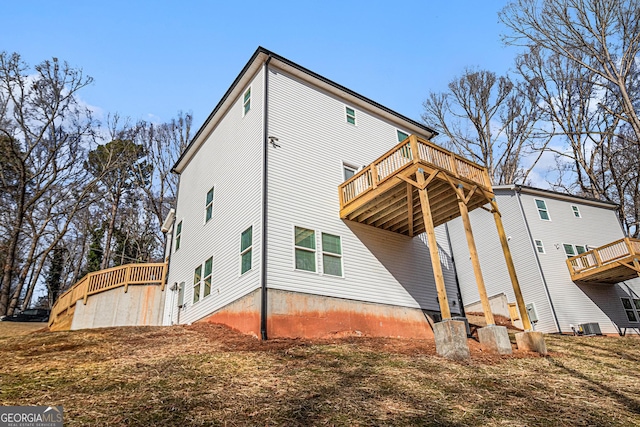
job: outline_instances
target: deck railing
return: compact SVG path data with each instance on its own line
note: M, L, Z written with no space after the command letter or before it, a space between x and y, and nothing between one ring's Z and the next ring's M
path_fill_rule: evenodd
M461 157L428 141L411 136L398 144L386 153L339 186L341 209L359 196L375 188L392 177L399 171L408 165L425 162L456 177L468 180L487 188L491 187L485 168Z
M567 259L567 264L572 275L585 272L594 269L613 263L618 260L629 257L636 256L640 256L640 239L624 238Z
M146 263L144 264L129 264L89 273L60 296L52 308L49 323L49 327L53 324L59 315L73 307L79 300L83 300L85 305L89 296L123 286L126 293L129 285L145 284L156 285L160 285L164 289L167 267L167 263Z

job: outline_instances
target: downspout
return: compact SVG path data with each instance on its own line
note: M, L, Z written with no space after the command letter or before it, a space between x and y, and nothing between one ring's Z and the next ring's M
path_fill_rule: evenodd
M527 231L540 275L541 276L545 291L553 316L558 332L558 333L562 333L560 325L557 316L550 294L547 282L542 268L534 241L524 210L520 195L521 186L517 185L514 185L514 188L520 209L521 214Z
M165 250L165 258L167 266L165 277L165 290L168 283L172 254L172 250L174 239L175 226L177 218L177 206L180 184L180 174L179 174L172 170L172 172L178 175L178 181L176 189L176 196L175 198L176 208L170 230L171 236L170 236L168 256L166 250ZM173 294L172 296L171 306L170 313L170 324L173 325L173 312L175 299ZM180 308L178 308L178 318L176 323L180 324L179 323L179 314ZM166 237L168 240L168 233ZM165 249L166 249L166 242L165 244ZM173 293L176 291L172 291L172 295Z
M460 306L460 315L463 317L467 317L465 312L462 298L460 285L457 273L457 269L453 253L452 244L448 227L448 223L445 223L445 229L449 248L450 252L451 260L453 266L455 281L457 289L458 295L458 302Z
M263 88L264 92L263 111L263 157L262 180L262 216L261 239L261 295L260 328L261 340L268 340L267 329L267 277L266 273L267 263L267 222L268 218L267 209L267 189L268 145L269 144L268 137L268 73L269 71L268 66L272 58L270 54L263 65L264 79L264 83Z

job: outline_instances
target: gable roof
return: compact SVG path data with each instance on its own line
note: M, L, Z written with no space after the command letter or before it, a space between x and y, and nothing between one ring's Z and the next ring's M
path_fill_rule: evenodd
M240 96L240 92L259 70L266 61L270 59L270 64L329 92L348 99L356 105L363 107L393 121L402 121L406 130L423 135L428 139L432 138L437 132L421 123L409 118L320 75L260 46L257 49L195 135L187 147L181 154L172 169L173 172L180 173L200 147L234 101Z
M524 185L510 184L506 185L499 185L493 186L494 192L497 190L510 190L541 197L549 197L575 203L580 203L613 210L618 208L617 204L610 202L587 197L573 195L562 193L547 189L543 189Z

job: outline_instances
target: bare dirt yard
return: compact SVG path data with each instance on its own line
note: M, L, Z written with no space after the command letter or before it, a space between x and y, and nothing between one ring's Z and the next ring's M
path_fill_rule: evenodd
M27 334L0 332L0 405L63 405L66 426L163 426L218 425L222 426L269 425L298 426L323 425L356 426L386 425L503 426L608 426L640 426L640 342L639 338L546 336L551 355L544 357L532 353L516 352L511 357L484 353L471 339L472 360L454 363L436 356L433 341L359 337L328 340L273 340L262 342L217 325L197 324L190 326L115 328L69 332L34 332Z

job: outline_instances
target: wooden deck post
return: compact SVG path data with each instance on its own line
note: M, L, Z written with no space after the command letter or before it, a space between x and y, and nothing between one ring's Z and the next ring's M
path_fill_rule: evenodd
M431 260L436 286L440 308L443 320L451 318L450 310L438 251L436 238L427 190L427 188L418 190L425 229L428 238L428 242ZM419 169L416 173L417 182L422 186L425 182L424 172Z
M408 217L407 215L408 221L408 232L410 237L414 237L414 232L413 215L414 217L413 208L413 186L409 183L406 184L407 190L407 199Z
M472 264L481 302L486 320L487 326L496 325L487 294L480 265L476 246L469 217L468 208L464 200L462 199L460 194L456 191L458 195L458 202L460 211L462 218Z
M526 309L520 286L517 277L511 254L501 218L501 215L497 208L497 204L492 200L493 214L506 263L514 292L520 315L525 331L528 331L532 329L531 324Z
M130 280L131 280L131 265L126 265L125 269L124 288L124 293L127 293Z

